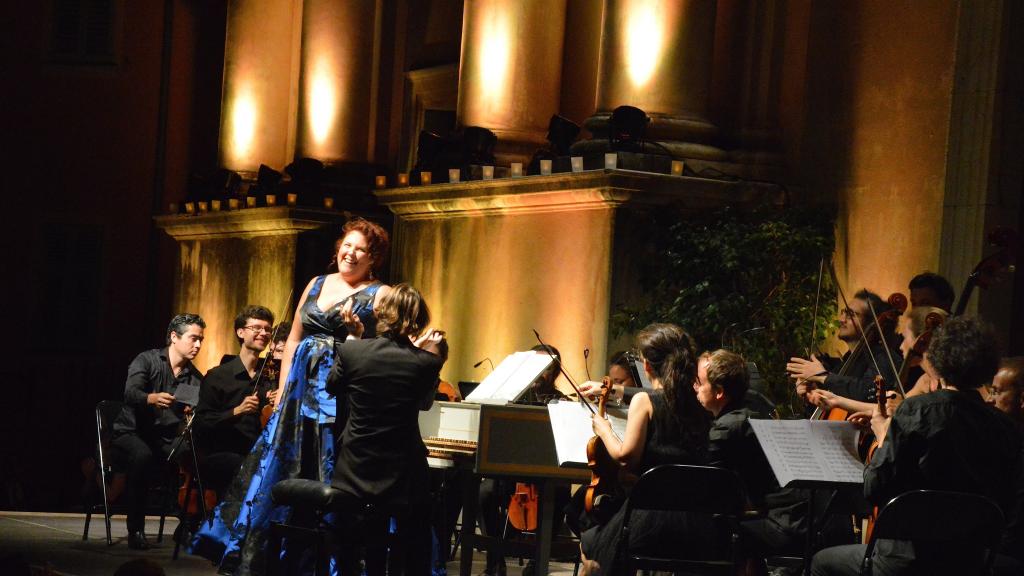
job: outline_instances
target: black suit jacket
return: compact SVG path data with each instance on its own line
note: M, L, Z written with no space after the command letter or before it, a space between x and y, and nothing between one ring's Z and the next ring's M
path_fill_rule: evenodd
M440 357L415 347L410 342L380 337L336 344L337 361L327 382L327 390L338 397L345 396L349 407L349 414L341 433L332 485L356 498L379 505L399 506L407 504L420 487L425 485L427 473L426 450L422 442L418 424L419 411L431 405L443 362Z

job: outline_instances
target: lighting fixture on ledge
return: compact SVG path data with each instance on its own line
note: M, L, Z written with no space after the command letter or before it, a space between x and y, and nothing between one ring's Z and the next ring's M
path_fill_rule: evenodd
M611 114L608 125L608 137L611 150L639 150L641 146L647 126L651 120L644 111L632 106L618 106Z

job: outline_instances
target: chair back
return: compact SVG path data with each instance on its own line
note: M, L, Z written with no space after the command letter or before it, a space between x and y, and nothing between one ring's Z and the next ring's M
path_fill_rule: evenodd
M120 401L110 400L103 400L98 403L95 409L96 425L97 454L99 462L106 467L110 465L108 457L108 452L113 430L113 424L123 408L124 403Z
M890 500L880 512L865 553L865 567L870 566L870 560L878 540L892 540L913 541L916 547L948 552L953 556L975 556L984 564L977 567L980 572L986 570L994 558L996 544L1000 541L1004 520L1003 514L995 502L982 495L949 491L927 490L915 490L906 492ZM973 554L986 549L986 554Z
M742 513L745 499L741 480L732 471L722 468L703 466L674 464L657 466L645 472L630 493L627 505L634 509L695 512L711 514L736 515Z

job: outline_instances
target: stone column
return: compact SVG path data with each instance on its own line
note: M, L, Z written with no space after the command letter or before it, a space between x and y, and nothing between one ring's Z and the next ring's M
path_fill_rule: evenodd
M647 139L659 141L678 156L715 160L724 158L724 152L709 145L718 130L707 118L715 28L716 0L606 0L598 76L597 113L585 123L597 139L584 144L585 151L595 151L605 144L603 140L610 114L617 106L630 105L644 110L652 119L646 133Z
M380 0L362 0L355 2L340 0L305 0L302 30L301 86L296 157L312 157L326 163L367 163L373 161L374 131L377 110L376 104L381 8Z
M295 123L297 104L299 32L302 18L302 0L231 0L228 5L219 153L219 165L241 173L254 173L262 162L279 170L291 161L295 145Z
M465 3L463 26L457 117L459 126L481 126L494 131L499 140L496 151L499 164L528 160L537 149L546 143L546 132L551 115L559 111L566 4L566 0L474 0Z

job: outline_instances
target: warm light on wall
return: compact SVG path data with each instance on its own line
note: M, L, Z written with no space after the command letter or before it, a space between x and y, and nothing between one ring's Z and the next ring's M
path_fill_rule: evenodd
M231 137L230 156L237 162L246 162L253 147L256 132L257 114L256 104L250 89L246 86L239 88L231 109Z
M480 63L481 93L482 99L488 108L499 109L506 96L506 86L511 66L510 57L511 52L510 43L510 34L508 24L508 16L502 11L503 7L495 5L484 18L485 23L482 29L482 35L480 47Z
M328 62L321 60L314 66L309 88L309 100L307 104L310 112L308 119L310 132L316 145L323 145L328 139L335 127L336 113L338 109L338 93L334 85L335 77Z
M627 18L625 24L624 47L629 77L635 89L644 87L651 78L661 59L664 46L664 32L665 20L659 17L664 8L662 0L634 0L629 5Z

